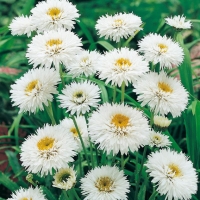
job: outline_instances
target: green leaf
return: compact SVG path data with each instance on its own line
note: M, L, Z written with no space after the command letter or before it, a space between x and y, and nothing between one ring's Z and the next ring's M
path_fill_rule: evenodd
M5 175L4 173L0 172L0 184L4 185L5 187L12 191L18 190L19 188L19 186Z
M145 182L141 187L139 192L138 195L138 200L145 200L146 188Z
M42 186L41 189L42 189L44 194L46 194L47 199L52 200L58 200L56 198L49 189L44 186Z
M197 102L196 100L192 102L192 114L195 115L196 108Z
M8 158L9 164L11 167L15 175L19 173L21 169L20 165L16 156L17 154L11 151L7 150L6 152L5 150L5 153Z
M95 43L102 45L100 46L102 46L107 50L109 51L115 48L111 45L111 44L106 41L99 41Z

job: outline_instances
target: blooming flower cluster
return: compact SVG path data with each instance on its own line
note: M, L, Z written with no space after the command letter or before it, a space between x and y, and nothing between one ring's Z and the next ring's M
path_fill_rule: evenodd
M146 188L148 173L156 189L149 188L163 196L168 200L189 200L197 191L197 173L188 157L183 152L177 152L173 149L176 144L167 130L174 118L181 116L187 107L189 99L189 93L178 79L168 75L168 70L181 65L184 60L184 52L180 44L166 35L162 36L156 33L149 33L138 42L138 49L134 49L127 45L142 28L143 23L140 17L130 13L120 13L102 16L98 19L95 27L99 36L118 43L118 47L108 51L101 53L96 50L91 51L82 49L83 45L80 38L72 31L76 22L80 16L75 6L67 0L46 0L38 3L30 12L30 16L22 16L14 18L9 27L13 35L26 35L32 37L27 49L26 56L33 69L29 70L11 86L11 100L14 106L18 106L20 114L26 112L42 115L44 110L49 117L52 124L46 122L38 128L23 141L20 147L20 161L26 172L32 175L37 181L26 179L36 187L25 189L21 188L13 192L8 200L46 200L46 196L55 199L118 200L139 199L138 192L142 196L145 189L141 188L141 178L146 171L145 180L142 187ZM166 18L166 23L178 29L187 29L191 27L191 23L182 16L176 16L172 18ZM36 186L48 182L48 188ZM126 40L125 45L119 45Z

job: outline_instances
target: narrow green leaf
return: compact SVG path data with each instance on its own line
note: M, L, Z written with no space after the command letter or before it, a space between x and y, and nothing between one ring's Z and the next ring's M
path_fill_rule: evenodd
M138 200L145 200L146 188L145 182L141 187L139 192L138 195Z
M169 138L172 143L172 146L176 151L181 152L181 149L177 143L168 131L165 131L164 134L166 134Z
M200 155L199 156L200 150L200 101L197 101L196 106L195 113L196 129L196 138L197 148L197 152L195 152L195 156L197 159ZM197 163L197 168L199 168L200 164L200 163Z
M97 44L99 44L105 48L105 49L109 51L115 48L111 45L111 44L106 41L98 41Z
M196 108L197 102L196 100L192 102L192 114L195 115Z
M5 175L4 173L0 172L0 184L4 185L5 187L12 191L18 190L19 188L19 186Z
M49 189L44 186L42 186L41 189L42 189L44 194L46 194L47 199L52 200L58 200L56 198Z
M17 154L11 151L7 150L6 152L5 150L5 153L8 158L9 164L11 167L15 175L19 173L21 169L20 165L16 156Z

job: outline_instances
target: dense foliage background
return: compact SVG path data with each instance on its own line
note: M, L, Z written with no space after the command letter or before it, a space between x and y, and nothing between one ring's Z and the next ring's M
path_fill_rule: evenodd
M30 39L25 36L11 36L8 26L12 19L17 16L30 14L30 9L39 2L35 0L0 0L0 106L1 110L0 115L0 167L3 172L20 185L24 186L24 182L19 178L21 174L25 173L21 168L18 160L19 146L24 137L35 130L39 126L49 121L48 115L43 112L38 112L34 117L27 114L19 115L17 107L12 107L9 96L10 85L25 72L32 67L28 65L25 55L26 49ZM85 49L89 48L90 50L97 49L103 52L109 44L96 42L105 40L98 37L94 27L98 18L102 15L109 14L113 14L119 12L132 12L141 17L144 24L143 30L131 41L130 46L137 49L137 41L149 32L159 32L161 35L166 34L171 35L172 29L168 26L163 26L164 22L164 17L183 14L188 19L192 19L192 29L184 32L185 42L190 50L193 68L195 94L196 98L200 97L199 87L200 81L199 77L200 57L200 37L200 4L199 0L194 0L190 1L184 0L162 0L158 1L152 0L93 0L87 1L77 0L73 0L72 3L76 5L81 15L80 20L76 25L76 32L82 39ZM184 152L187 153L185 133L185 129L182 118L175 118L170 129L170 132ZM3 175L0 172L0 199L7 198L10 192L7 188L1 185L1 179ZM60 109L55 106L57 121L63 114ZM176 70L171 70L173 75L177 74Z

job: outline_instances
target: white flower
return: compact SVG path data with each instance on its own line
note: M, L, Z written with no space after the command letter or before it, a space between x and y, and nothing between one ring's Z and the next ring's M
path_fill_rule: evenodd
M156 132L152 130L150 133L150 141L149 146L153 147L154 146L161 148L170 146L171 145L171 141L170 141L168 136L160 133L161 132Z
M74 138L74 142L76 142L78 146L78 151L79 153L82 149L82 145L79 137L78 132L76 128L72 119L66 118L60 122L60 125L64 128L66 133L68 134L72 134ZM87 147L89 144L88 132L87 127L86 121L84 117L85 116L79 116L75 117L76 122L80 133L84 144Z
M38 107L41 111L42 110L44 109L44 105L48 106L48 101L52 101L53 99L53 94L57 94L56 85L59 83L60 79L59 73L57 72L53 69L48 69L41 68L37 69L34 69L30 70L26 73L21 78L17 80L15 84L11 85L11 99L13 103L14 106L19 106L20 110L20 112L27 112L25 111L33 112L35 113Z
M105 16L101 16L99 20L98 18L97 24L95 26L96 29L101 38L102 37L105 36L106 39L110 38L110 39L114 41L119 42L121 38L125 38L126 39L130 36L134 36L135 32L141 30L142 28L140 27L142 24L141 18L137 16L132 13L118 13L112 16L107 15Z
M183 16L178 15L178 16L171 17L171 18L169 17L165 18L166 23L169 25L178 29L190 29L191 27L191 22L189 21L184 21L187 19Z
M147 170L147 171L152 178L152 183L153 183L158 187L157 190L161 195L166 195L166 199L171 200L188 200L192 198L192 196L191 195L196 193L197 191L197 175L192 163L183 153L178 153L174 151L172 151L168 149L164 149L155 152L148 156L148 160L146 164Z
M180 47L178 43L174 42L171 38L166 38L168 37L164 36L163 37L157 34L153 34L151 33L143 38L140 42L139 40L139 47L138 51L144 54L145 59L149 62L150 61L154 64L160 63L160 68L172 68L173 64L174 66L178 66L182 63L184 56L183 49Z
M168 128L171 123L172 120L170 120L167 118L163 116L160 116L156 115L156 117L155 115L153 120L154 122L154 126L158 129L164 130Z
M68 190L72 188L76 183L76 173L72 167L67 167L69 168L62 168L58 170L54 176L53 186L61 189Z
M67 108L67 112L71 112L72 116L76 112L78 116L80 113L84 114L90 110L90 107L97 107L100 100L100 90L98 86L94 84L89 81L84 81L86 82L82 82L78 83L74 82L69 85L66 86L62 91L63 94L60 94L58 97L59 101L60 99L61 105L59 105L63 108Z
M32 41L28 46L26 56L29 60L29 63L36 67L39 65L47 67L51 67L53 63L55 65L56 69L59 69L59 64L69 65L68 64L69 62L73 60L76 54L78 54L81 49L82 43L81 45L81 40L73 33L69 31L65 31L64 29L59 29L57 30L50 31L48 32L44 32L44 34L39 34L34 37L33 37Z
M130 83L134 83L138 78L140 76L145 73L149 71L148 63L146 62L142 56L138 55L139 54L135 51L131 49L126 48L123 48L119 49L115 49L109 52L106 52L104 56L102 56L100 60L98 65L99 77L101 79L106 79L106 83L110 83L110 80L112 85L116 85L121 86L124 81L127 86L129 82Z
M111 151L114 155L120 152L122 154L127 154L129 150L133 152L138 150L139 147L149 144L149 134L150 128L149 130L148 120L144 117L142 112L138 110L127 105L119 104L113 104L113 105L106 103L99 107L97 111L92 113L91 117L89 119L89 134L92 140L95 144L99 144L99 148L106 151L109 154Z
M187 105L188 101L188 93L182 85L180 81L177 79L172 77L168 77L166 73L162 70L159 75L155 72L151 72L146 74L140 78L134 86L135 86L134 92L139 95L136 99L140 102L142 102L141 106L146 106L144 105L148 104L151 110L156 114L160 113L160 115L164 115L170 113L171 113L173 117L175 117L180 116L182 111L184 111Z
M47 200L40 189L37 187L34 188L30 187L27 189L22 188L12 193L12 194L11 198L6 199L8 200Z
M36 7L31 10L32 16L32 22L34 26L38 29L38 32L42 32L52 30L56 30L60 28L64 28L65 29L70 30L74 27L75 21L79 16L78 11L74 5L70 2L66 0L48 0L40 2L36 5Z
M11 29L11 34L14 35L20 35L27 34L28 37L31 36L31 32L35 30L31 22L31 15L30 17L26 16L25 16L21 15L23 16L17 17L14 18L9 26L10 31Z
M74 77L80 76L81 75L85 75L87 77L96 73L96 67L97 67L100 56L100 54L95 51L91 51L91 52L84 50L77 55L76 54L75 60L68 65L67 67L68 73Z
M68 167L68 163L73 161L72 157L76 155L77 145L74 141L73 137L70 135L65 133L65 129L61 126L57 125L58 126L51 126L47 124L42 128L37 129L36 134L31 135L22 143L21 150L20 159L22 162L22 166L24 166L28 172L36 173L40 172L43 177L44 173L46 176L49 172L51 175L54 168L56 170L61 168Z
M102 167L97 167L89 172L88 173L85 177L81 179L81 186L82 194L86 196L84 199L85 200L127 200L127 194L129 191L130 184L129 183L124 175L123 171L119 171L119 170L116 166L110 167L112 166L100 166Z

